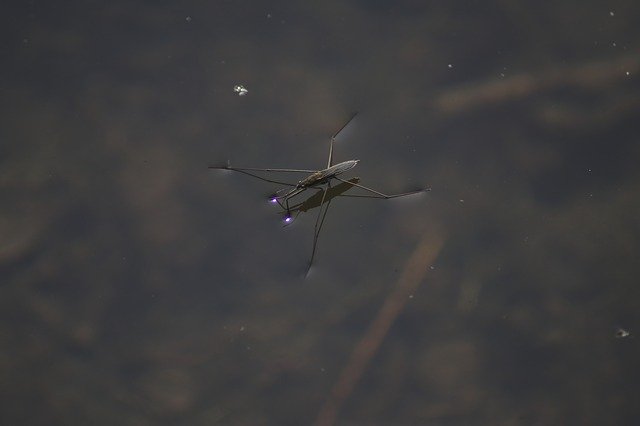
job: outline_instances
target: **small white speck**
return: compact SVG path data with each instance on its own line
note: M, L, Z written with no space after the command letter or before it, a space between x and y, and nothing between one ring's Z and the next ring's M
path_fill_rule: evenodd
M460 203L464 203L464 199L460 199L459 201Z
M617 46L616 42L612 42L612 47L617 47Z
M628 76L630 76L630 73L631 72L627 71L624 73Z
M233 91L234 89L234 92L238 93L239 96L245 96L248 92L248 90L242 85L235 85Z
M185 19L186 22L191 22L192 20L193 19L189 16L188 15Z
M615 16L615 12L614 11L610 11L609 14L611 17Z
M449 64L446 66L450 69L454 68L453 67L453 64Z
M272 18L272 14L271 13L267 13L266 17L269 19Z
M622 328L618 328L615 333L615 337L618 338L624 338L630 336L630 332L629 331Z
M587 172L590 173L592 172L592 169L588 168L590 169L587 169Z
M410 297L408 298L413 299L414 297L414 295L412 294L408 296Z
M432 265L428 268L431 270L435 270L435 266Z
M241 325L240 330L242 333L245 329L245 327L243 326L242 327Z
M325 368L321 367L320 370L321 372L325 372Z

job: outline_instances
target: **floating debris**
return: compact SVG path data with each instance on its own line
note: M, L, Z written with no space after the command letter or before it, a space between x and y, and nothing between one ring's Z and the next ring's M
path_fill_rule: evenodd
M238 85L234 86L234 92L238 93L239 96L243 96L247 94L248 92L248 90L242 85Z
M615 333L615 337L618 338L625 338L631 335L629 331L622 328L618 328Z

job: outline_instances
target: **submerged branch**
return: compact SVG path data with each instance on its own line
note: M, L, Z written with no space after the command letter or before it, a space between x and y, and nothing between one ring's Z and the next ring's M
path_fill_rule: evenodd
M350 395L364 373L369 362L377 352L383 340L408 301L409 297L417 288L424 278L428 270L428 266L438 257L444 240L438 235L431 235L425 233L407 262L400 277L387 297L377 315L364 335L354 348L348 362L333 387L327 400L321 409L316 420L316 425L323 426L334 424L340 408Z

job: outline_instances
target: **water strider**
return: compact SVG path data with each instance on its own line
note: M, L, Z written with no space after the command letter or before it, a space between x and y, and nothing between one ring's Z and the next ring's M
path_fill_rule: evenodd
M359 160L349 160L333 165L333 148L334 142L339 133L350 123L357 114L356 112L330 139L330 144L328 160L326 168L319 170L271 168L243 168L233 167L229 164L222 166L209 166L210 169L229 170L235 171L272 183L280 184L287 187L277 191L269 198L270 202L279 204L285 211L283 220L286 224L293 221L292 211L296 213L296 217L301 212L317 206L320 207L315 223L313 247L306 273L308 274L314 260L319 234L322 228L331 200L337 196L388 199L406 196L431 190L429 188L389 195L363 185L359 184L359 178L353 178L349 180L345 180L338 176L352 169L358 164ZM250 172L308 173L306 177L294 184L259 176ZM291 206L290 200L309 189L315 189L319 191L304 202ZM344 192L354 187L356 187L368 192L368 195L354 194L345 196ZM334 179L342 183L333 187L330 182ZM326 201L326 207L322 208Z

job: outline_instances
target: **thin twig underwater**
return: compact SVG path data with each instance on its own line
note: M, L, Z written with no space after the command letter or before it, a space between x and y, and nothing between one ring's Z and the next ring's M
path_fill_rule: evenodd
M386 194L372 188L359 184L360 179L356 177L348 180L342 179L340 175L352 169L358 164L359 160L349 160L334 164L333 159L333 148L336 137L340 134L355 117L358 113L354 113L344 125L331 137L327 164L326 168L318 170L302 169L260 168L245 168L233 167L228 163L223 166L209 166L210 169L235 171L267 182L286 186L269 197L269 201L274 204L278 204L284 211L283 221L288 224L294 221L300 213L319 206L319 211L316 218L312 251L305 275L307 276L313 264L319 236L332 200L336 197L351 197L385 199L390 199L430 191L430 187L397 194ZM303 173L308 175L296 183L267 178L253 172L264 173ZM303 202L295 204L290 204L291 200L309 189L316 189L316 193ZM349 190L355 187L367 193L365 194L344 194ZM333 179L342 183L332 186Z

